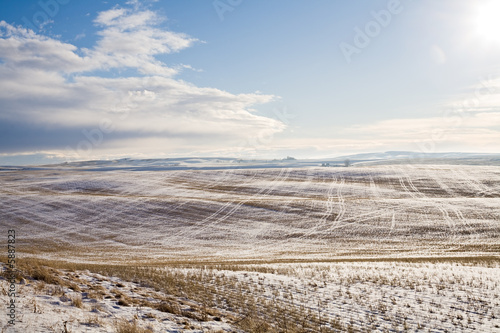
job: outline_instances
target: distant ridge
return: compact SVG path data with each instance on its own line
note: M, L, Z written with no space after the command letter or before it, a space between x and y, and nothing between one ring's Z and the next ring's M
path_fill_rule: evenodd
M334 159L348 158L353 159L367 159L371 160L382 159L393 159L412 158L416 158L420 159L425 158L496 158L500 158L500 154L474 153L456 152L434 153L415 152L409 151L388 151L384 152L365 153L349 155L341 156Z
M332 167L345 167L345 162L349 160L348 166L376 165L385 164L433 164L476 165L500 165L500 154L452 152L440 153L426 153L406 151L387 151L383 152L364 153L340 156L332 158L296 159L290 157L279 159L252 159L221 157L198 157L176 158L142 159L125 158L113 160L93 160L31 166L1 166L0 170L57 169L70 169L75 168L94 171L131 170L143 171L150 170L198 170L237 169L262 168L305 167L325 166Z

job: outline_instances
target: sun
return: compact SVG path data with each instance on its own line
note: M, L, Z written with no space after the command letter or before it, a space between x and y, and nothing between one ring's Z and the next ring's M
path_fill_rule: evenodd
M478 4L477 11L477 23L476 21L477 32L481 37L489 41L493 41L500 42L500 1L494 0L488 0Z

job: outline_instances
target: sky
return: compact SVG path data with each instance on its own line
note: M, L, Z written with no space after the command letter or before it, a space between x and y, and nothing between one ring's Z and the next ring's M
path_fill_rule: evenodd
M0 0L0 165L55 163L80 160L129 158L208 157L268 158L325 158L357 153L405 150L424 153L445 152L500 153L500 2L490 0L447 0L439 1L385 0L334 1L330 0L179 0L157 1Z

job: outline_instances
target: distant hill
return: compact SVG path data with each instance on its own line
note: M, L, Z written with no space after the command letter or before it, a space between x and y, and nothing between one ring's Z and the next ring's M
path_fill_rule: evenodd
M187 170L198 169L202 170L235 169L275 168L290 167L311 167L315 166L332 167L345 167L345 161L349 160L349 166L392 164L442 164L465 165L500 165L500 154L466 153L457 152L439 153L423 153L407 151L388 151L384 152L364 153L319 159L296 159L292 157L288 157L281 159L250 159L219 157L197 157L150 159L134 159L126 158L114 160L94 160L32 166L2 166L0 170L34 169L59 168L57 169L79 168L93 171L128 170L144 171L149 170Z
M352 164L385 164L389 163L406 164L436 164L481 165L500 165L500 154L471 153L457 152L435 153L426 153L406 151L386 151L388 152L374 153L369 153L341 156L332 160L339 161L349 159Z

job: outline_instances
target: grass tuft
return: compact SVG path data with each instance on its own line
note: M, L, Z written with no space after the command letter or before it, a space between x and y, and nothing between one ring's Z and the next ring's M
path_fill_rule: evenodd
M115 329L116 333L150 333L154 332L151 329L147 328L142 328L138 326L136 321L129 322L129 321L123 319L121 320L116 322L115 327Z
M78 295L71 298L71 304L76 307L79 308L83 308L83 304L81 295Z

